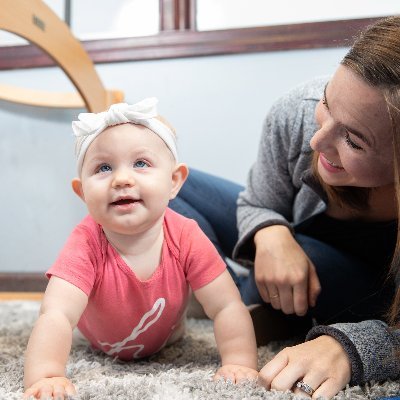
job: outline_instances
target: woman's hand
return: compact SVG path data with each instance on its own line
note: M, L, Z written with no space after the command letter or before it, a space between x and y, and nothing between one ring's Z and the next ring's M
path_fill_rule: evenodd
M351 376L351 365L347 355L340 343L333 338L325 335L293 347L286 348L279 353L267 364L262 369L259 374L259 383L263 385L267 390L273 389L281 391L290 390L295 388L295 392L304 396L306 392L294 387L298 381L302 381L311 387L314 391L312 398L316 399L321 397L325 399L330 399L334 396L349 383Z
M39 399L46 399L63 400L67 398L68 396L72 396L76 394L74 386L68 378L64 377L54 377L50 378L45 378L41 379L26 390L24 394L24 400L28 400L32 398Z
M273 308L280 309L286 314L296 314L300 316L305 315L309 307L315 306L316 300L321 290L320 283L313 264L296 241L287 227L282 225L274 225L260 230L255 235L254 240L256 248L255 267L255 280L260 294L264 301L271 304Z

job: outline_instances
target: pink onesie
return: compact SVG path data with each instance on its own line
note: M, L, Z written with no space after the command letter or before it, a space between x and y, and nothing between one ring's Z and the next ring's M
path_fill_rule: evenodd
M47 272L48 277L54 275L67 281L79 288L89 297L87 306L78 324L80 330L93 346L112 356L126 360L148 356L160 350L166 343L180 322L188 301L189 285L194 291L211 282L225 270L225 264L212 244L195 222L167 209L163 223L164 235L161 262L150 278L144 281L140 280L108 241L101 227L88 215L73 231L55 263Z

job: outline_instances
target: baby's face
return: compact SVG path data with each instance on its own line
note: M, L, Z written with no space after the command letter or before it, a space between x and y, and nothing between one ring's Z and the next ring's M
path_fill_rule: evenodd
M144 232L163 218L164 212L172 195L173 181L173 173L176 163L169 149L159 136L144 126L127 123L107 128L90 145L85 156L81 176L83 197L92 216L106 230L122 234L131 234Z

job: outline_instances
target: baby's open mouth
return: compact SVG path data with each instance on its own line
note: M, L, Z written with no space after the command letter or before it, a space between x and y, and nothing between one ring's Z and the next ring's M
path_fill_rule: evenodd
M111 203L113 205L122 205L131 204L136 202L136 200L127 198L128 199L120 199Z

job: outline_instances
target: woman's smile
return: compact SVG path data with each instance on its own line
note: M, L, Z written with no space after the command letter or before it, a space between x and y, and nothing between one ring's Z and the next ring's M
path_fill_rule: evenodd
M322 153L320 153L319 159L321 164L328 172L335 173L341 172L345 169L344 168L335 163L331 161Z

